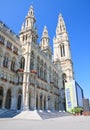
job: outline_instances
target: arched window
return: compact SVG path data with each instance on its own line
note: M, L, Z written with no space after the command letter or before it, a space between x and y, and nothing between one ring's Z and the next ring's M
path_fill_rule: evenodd
M35 58L34 53L32 50L31 54L30 63L30 70L33 70L34 68L34 56Z
M65 49L64 44L61 44L60 47L61 57L64 57L65 55Z
M0 65L1 65L3 54L3 52L1 48L0 49Z
M26 58L22 57L20 63L20 68L23 69L24 69L25 63L25 59Z
M27 27L28 25L28 19L27 21Z
M3 66L6 67L8 67L8 64L9 58L5 55L3 62Z
M46 82L47 80L47 66L45 62L44 69L44 78Z
M51 83L51 67L49 67L49 79Z
M14 73L15 69L15 60L12 60L11 63L11 71L13 71Z
M44 78L46 82L47 80L47 73L45 69L44 71Z
M39 77L40 75L39 76L40 67L40 59L41 58L37 57L37 73Z
M43 78L43 68L41 66L40 71L40 77Z
M66 78L66 74L64 73L63 72L62 76L63 88L65 88L65 82L67 82Z

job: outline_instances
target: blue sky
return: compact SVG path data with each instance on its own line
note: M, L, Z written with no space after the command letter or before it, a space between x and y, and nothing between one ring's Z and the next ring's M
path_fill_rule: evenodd
M33 4L35 12L36 20L36 25L38 29L39 41L43 30L44 25L46 25L48 29L50 38L51 38L51 46L53 45L53 41L52 43L53 38L55 35L56 28L58 17L59 14L62 13L63 17L64 18L69 36L71 48L72 60L73 60L75 77L76 80L84 90L85 97L90 99L90 54L90 0L13 0L1 0L0 3L0 20L1 20L7 25L16 33L18 34L20 30L22 24L28 11L31 4Z

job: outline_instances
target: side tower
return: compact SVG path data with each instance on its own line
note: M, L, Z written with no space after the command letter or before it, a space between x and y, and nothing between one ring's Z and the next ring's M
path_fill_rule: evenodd
M63 80L69 82L67 81L72 81L70 80L74 79L73 66L72 60L71 57L70 46L69 42L68 35L66 28L65 23L61 14L60 14L58 18L58 22L56 30L56 38L55 36L53 41L54 43L54 63L58 61L59 61L61 65L62 75Z
M25 43L32 41L30 42L36 43L38 35L37 37L37 30L35 26L36 18L35 20L34 10L32 6L31 5L27 15L25 19L25 21L22 25L22 27L20 33L20 40L22 44L22 45L27 44Z
M36 44L37 42L37 31L35 25L36 20L34 14L34 10L32 6L31 6L27 15L25 19L25 21L22 26L20 33L20 40L21 44L22 56L21 60L23 59L24 62L22 63L25 65L21 66L21 69L23 69L23 75L22 73L23 81L23 91L22 106L22 110L28 110L29 108L29 94L30 78L30 69L31 65L30 67L31 61L31 50L32 46Z
M52 52L50 46L50 39L48 33L47 27L45 25L44 28L42 35L41 42L41 49L51 61L52 58Z

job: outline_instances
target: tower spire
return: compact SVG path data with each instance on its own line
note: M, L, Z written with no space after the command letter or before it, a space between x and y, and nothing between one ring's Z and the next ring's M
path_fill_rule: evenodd
M58 22L56 30L56 34L58 35L62 33L66 32L66 28L64 20L62 15L61 12L58 18Z
M38 35L37 34L37 30L35 26L36 18L35 20L34 9L32 5L31 5L29 10L25 19L25 21L22 25L21 31L20 34L20 41L22 41L22 43L25 42L29 41L30 43L30 41L36 43L37 41Z
M48 31L46 26L44 26L44 29L42 34L41 43L41 50L43 50L51 60L52 56L52 53L50 47L50 42L49 44L50 40L49 35L48 36Z
M45 37L49 39L48 31L46 26L45 24L44 29L42 34L42 38L44 38Z

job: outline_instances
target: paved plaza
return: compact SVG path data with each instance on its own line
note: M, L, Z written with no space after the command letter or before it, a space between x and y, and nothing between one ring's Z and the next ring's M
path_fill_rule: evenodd
M66 117L61 117L52 119L42 120L36 120L22 119L18 119L8 118L0 119L0 130L90 130L90 116L87 117L83 116L70 116Z

